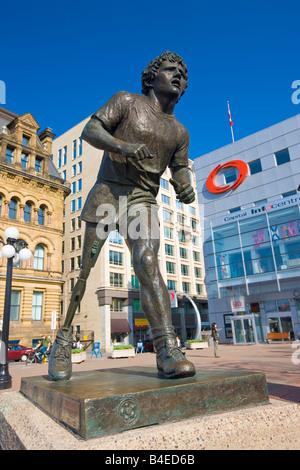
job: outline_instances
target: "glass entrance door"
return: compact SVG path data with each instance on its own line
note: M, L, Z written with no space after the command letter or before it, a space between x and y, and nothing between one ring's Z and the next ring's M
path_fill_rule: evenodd
M243 316L235 316L231 317L234 344L254 344L258 343L256 331L255 319L253 315L247 315Z

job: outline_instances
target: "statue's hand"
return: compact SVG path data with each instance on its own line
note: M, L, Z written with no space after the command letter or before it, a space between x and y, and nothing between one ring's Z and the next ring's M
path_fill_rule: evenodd
M173 186L177 195L177 199L181 202L187 204L188 204L192 203L195 199L195 194L193 188L190 183L186 182L187 183L180 183L174 179L172 177L169 181Z
M127 143L123 145L121 149L121 153L127 157L132 159L134 161L138 161L143 160L147 158L152 159L153 157L149 150L145 144L143 144Z

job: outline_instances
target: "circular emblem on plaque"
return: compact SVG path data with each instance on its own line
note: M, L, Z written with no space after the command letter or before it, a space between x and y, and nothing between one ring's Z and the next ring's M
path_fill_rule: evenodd
M134 424L138 419L140 415L141 410L139 405L136 399L132 398L124 398L120 403L118 407L117 413L125 424Z

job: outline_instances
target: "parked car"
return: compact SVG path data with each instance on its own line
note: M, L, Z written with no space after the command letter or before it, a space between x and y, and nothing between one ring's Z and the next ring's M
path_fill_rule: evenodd
M10 361L17 361L21 360L22 361L26 361L28 355L32 352L32 348L30 348L17 344L19 345L9 345L8 351L7 354L7 360Z

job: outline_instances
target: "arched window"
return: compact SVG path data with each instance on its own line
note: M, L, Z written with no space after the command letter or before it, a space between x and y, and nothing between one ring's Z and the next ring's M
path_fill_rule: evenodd
M38 212L38 224L40 225L44 225L45 223L45 207L43 206L41 206Z
M31 222L32 210L32 204L28 202L27 202L24 208L24 221L27 222Z
M16 219L17 217L17 206L18 204L16 199L11 199L9 206L9 218L12 219Z
M37 245L35 249L34 256L34 269L39 270L44 270L44 263L45 251L43 246L41 245Z

